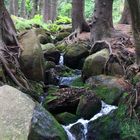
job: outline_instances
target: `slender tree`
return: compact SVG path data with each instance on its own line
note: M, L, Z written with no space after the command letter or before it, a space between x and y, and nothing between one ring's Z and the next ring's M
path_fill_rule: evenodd
M20 16L24 18L26 18L26 7L25 6L26 0L21 0L21 4L20 8L21 6L20 10L21 8L20 12Z
M53 21L56 19L57 15L57 8L58 0L51 0L51 4L50 13L50 20Z
M11 15L14 15L14 5L13 7L14 0L10 0L9 3L9 10Z
M135 42L135 46L136 50L137 61L136 61L138 66L140 67L140 0L128 0L129 7L130 9L132 24L133 33Z
M43 18L44 22L46 22L50 20L50 11L51 1L49 0L44 0L44 6L43 10L44 8L43 13Z
M13 4L14 10L14 15L17 16L18 16L18 11L19 7L18 0L14 0Z
M77 30L77 28L80 32L84 31L88 31L89 33L90 29L86 21L85 22L84 13L84 8L85 0L72 0L72 25L73 31Z
M122 24L131 24L131 17L128 4L127 0L125 0L124 7L122 15L120 22Z
M107 37L111 37L111 35L114 30L112 16L112 14L113 0L95 0L95 7L94 11L93 20L91 26L91 41L94 42L99 40L103 40L102 39Z
M43 15L43 9L44 1L43 0L39 0L38 4L39 6L39 14L42 15Z
M39 1L37 0L32 0L33 5L32 10L31 16L34 17L38 12L38 7Z

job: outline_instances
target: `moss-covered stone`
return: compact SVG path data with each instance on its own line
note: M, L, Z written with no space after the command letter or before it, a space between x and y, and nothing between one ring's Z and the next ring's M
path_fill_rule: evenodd
M46 139L51 140L68 140L67 135L63 128L50 113L41 106L40 105L36 105L35 109L34 110L32 120L31 119L30 133L28 137L28 140L42 140Z
M57 99L57 95L53 94L56 93L58 91L58 87L54 86L50 86L47 92L48 94L46 98L45 99L43 106L46 108L47 108L47 104L51 102L52 102L52 101Z
M55 40L57 41L61 41L66 37L71 34L68 32L61 32L56 36Z
M89 119L91 118L101 110L101 100L94 95L95 94L89 94L91 95L81 96L77 109L76 114L79 118Z
M69 46L64 56L64 64L69 67L75 69L81 69L83 65L84 60L89 54L88 49L82 44L71 44L73 45Z
M104 67L105 64L109 57L109 53L108 49L104 49L100 51L87 57L85 61L83 67L83 71L82 69L83 73L83 78L86 79L90 77L91 76L99 75L103 73Z
M64 125L68 125L68 124L76 122L76 120L79 118L77 116L68 112L64 112L64 113L57 114L55 117L59 123L63 124Z
M72 82L72 86L79 87L84 87L85 86L84 82L83 82L81 77L79 77Z
M54 62L50 61L46 61L45 64L45 70L48 70L52 68L56 68L54 67L56 66Z
M106 86L99 86L94 89L94 90L96 94L100 99L104 101L108 104L116 104L117 103L119 99L122 94L122 92L117 88L110 88Z
M133 118L129 118L129 116L126 116L126 113L127 105L123 104L121 104L115 112L110 114L110 115L99 118L96 120L88 124L88 128L87 139L91 139L106 140L139 140L140 138L140 124L137 120Z
M60 43L62 44L58 44L57 43L56 48L62 53L66 52L67 48L67 45L64 43Z
M42 46L42 47L44 51L44 56L45 60L50 61L56 62L54 63L57 64L59 63L60 56L60 53L58 49L56 48L54 44L50 43L43 45Z
M55 46L53 43L48 43L43 45L42 43L41 46L42 50L45 51L53 48L54 50Z
M37 36L36 31L37 30L33 29L29 31L19 37L19 41L21 45L22 46L24 51L21 53L20 62L21 69L22 71L28 79L36 81L43 81L44 79L44 59L41 47Z
M119 78L111 76L101 75L97 75L99 76L94 76L89 78L86 82L88 84L92 87L93 87L93 89L98 97L99 97L107 103L110 104L116 105L120 102L119 101L123 95L123 93L131 91L131 89L132 87L130 83L126 82L123 78Z

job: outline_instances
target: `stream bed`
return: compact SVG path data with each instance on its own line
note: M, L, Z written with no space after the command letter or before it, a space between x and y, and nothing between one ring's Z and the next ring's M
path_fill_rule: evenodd
M92 117L90 120L85 120L81 118L82 119L80 119L76 122L72 124L66 125L68 126L63 126L63 127L65 130L68 136L69 140L77 140L77 138L74 138L76 137L72 134L71 130L73 126L81 124L79 125L83 127L81 128L85 128L79 131L82 131L82 136L81 140L87 140L86 136L88 129L87 130L88 123L97 119L100 117L101 117L108 114L112 111L118 108L115 106L109 105L105 103L102 101L102 107L100 112Z

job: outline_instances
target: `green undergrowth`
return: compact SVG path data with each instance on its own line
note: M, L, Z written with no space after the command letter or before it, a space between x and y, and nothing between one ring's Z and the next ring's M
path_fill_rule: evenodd
M26 19L19 17L13 16L12 14L12 18L13 20L17 30L20 31L21 31L32 28L35 26L37 26L42 27L42 28L54 33L58 32L62 30L62 26L58 24L66 24L71 23L71 19L67 17L65 17L59 16L55 22L54 23L50 22L46 23L43 22L43 17L40 15L35 15L34 18L30 19Z

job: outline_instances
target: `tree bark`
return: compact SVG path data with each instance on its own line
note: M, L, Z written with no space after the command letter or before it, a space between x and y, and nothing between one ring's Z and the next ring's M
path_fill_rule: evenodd
M130 9L132 24L133 34L135 43L136 53L136 62L139 67L140 65L140 1L138 0L133 1L135 0L128 0L129 7Z
M38 3L39 5L38 0L32 0L33 4L32 13L31 14L33 18L38 12Z
M51 4L50 15L50 20L53 21L56 19L57 15L57 4L58 0L51 0Z
M9 5L9 10L11 15L14 15L14 7L13 6L14 0L10 0Z
M127 0L125 0L124 7L121 19L119 23L122 24L131 24L131 17L128 4Z
M19 7L18 0L14 0L14 15L17 16L18 16L18 11Z
M21 17L26 18L26 7L25 6L26 0L22 0L21 3L21 9L20 13Z
M51 3L50 2L52 1L48 0L44 0L44 6L43 10L44 8L43 13L43 18L44 22L48 22L50 19L50 9Z
M83 0L72 0L72 25L73 31L77 30L77 28L80 32L85 31L89 32L90 30L89 26L88 25L85 20L84 15L84 5L85 1Z
M43 0L39 0L38 4L39 6L39 14L42 15L43 15L43 9L44 1Z
M94 11L93 20L91 26L91 42L96 42L94 41L102 40L102 39L107 37L111 37L111 35L114 30L112 16L112 14L113 0L95 0L95 7Z

